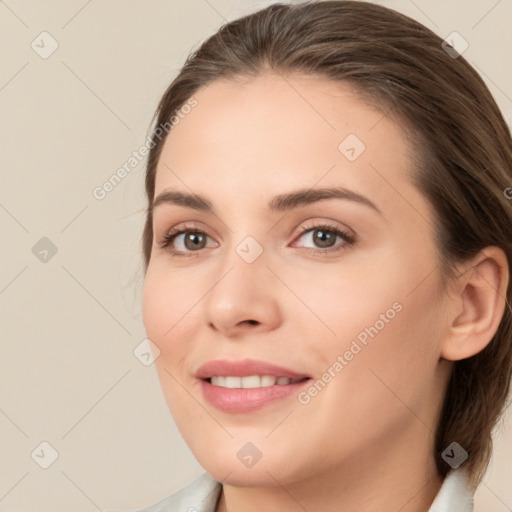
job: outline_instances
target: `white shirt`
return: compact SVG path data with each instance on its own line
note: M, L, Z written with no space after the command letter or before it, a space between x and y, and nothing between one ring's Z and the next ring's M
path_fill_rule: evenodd
M188 485L170 496L144 510L140 510L137 512L215 512L216 507L222 491L222 484L211 477L208 473L204 473ZM468 483L466 472L461 468L454 470L450 470L445 479L428 512L473 512L473 492Z

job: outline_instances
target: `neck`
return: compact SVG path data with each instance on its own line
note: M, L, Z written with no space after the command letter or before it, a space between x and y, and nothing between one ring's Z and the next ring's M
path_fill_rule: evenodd
M376 451L374 446L365 454L359 453L357 457L339 466L326 468L322 473L308 479L289 483L279 482L279 474L268 471L268 485L255 487L247 487L224 484L216 512L230 512L242 510L246 512L255 512L263 510L267 512L294 512L334 510L347 512L427 512L444 481L438 472L430 450L430 443L424 443L425 437L411 437L410 444L401 439L401 443L381 448L381 452ZM418 444L426 447L422 454L414 453L418 448Z

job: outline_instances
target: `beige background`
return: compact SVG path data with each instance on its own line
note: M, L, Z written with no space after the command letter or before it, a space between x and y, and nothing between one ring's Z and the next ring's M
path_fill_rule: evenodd
M86 511L142 508L167 496L203 472L179 436L164 402L153 365L145 367L132 353L145 337L140 310L142 275L139 243L144 213L143 178L144 162L139 163L124 180L101 201L93 197L93 190L102 184L144 144L151 117L160 96L191 49L225 22L270 3L232 0L66 1L9 0L0 3L0 39L2 58L0 70L1 150L0 227L1 231L0 298L1 345L0 374L0 510L14 512ZM470 43L465 55L478 68L510 123L512 116L512 82L510 59L512 48L512 0L463 1L392 0L381 3L414 17L444 37L456 30ZM510 411L497 437L492 466L476 495L477 512L512 511L512 432ZM59 456L46 470L39 465L51 462L52 449L39 443L48 442ZM53 256L48 240L39 241L46 236L57 250ZM47 57L52 44L59 44L55 52Z

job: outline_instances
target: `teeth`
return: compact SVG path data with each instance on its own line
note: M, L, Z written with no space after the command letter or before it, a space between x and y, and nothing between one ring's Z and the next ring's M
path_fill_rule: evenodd
M261 378L258 376L246 376L248 377L244 377L240 378L241 386L239 387L246 388L256 388L261 387Z
M225 384L226 378L223 376L214 376L216 377L211 377L211 384L214 385L225 387L226 387L226 382Z
M241 388L241 377L231 376L226 376L225 378L225 382L224 386L228 388Z
M266 387L274 385L276 382L276 376L266 375L261 377L261 387Z
M293 380L286 377L277 377L270 375L264 375L262 376L255 375L251 376L242 377L234 376L211 376L211 384L217 386L233 389L242 388L254 388L267 387L275 385L285 385L299 381L300 379Z

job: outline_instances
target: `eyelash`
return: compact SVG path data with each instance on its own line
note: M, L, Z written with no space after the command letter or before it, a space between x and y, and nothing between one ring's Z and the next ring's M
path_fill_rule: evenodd
M327 253L338 252L346 245L354 245L356 241L354 237L350 235L336 226L324 223L322 224L317 224L303 229L296 238L300 238L305 234L311 231L325 231L340 237L344 242L341 246L323 249L317 248L318 249L306 248L308 251L316 253ZM174 240L178 236L185 233L198 233L208 236L205 232L192 226L192 227L185 226L181 228L173 228L165 235L159 246L162 249L166 249ZM170 251L173 256L182 256L189 257L201 252L201 250L184 252L172 250L174 251Z

